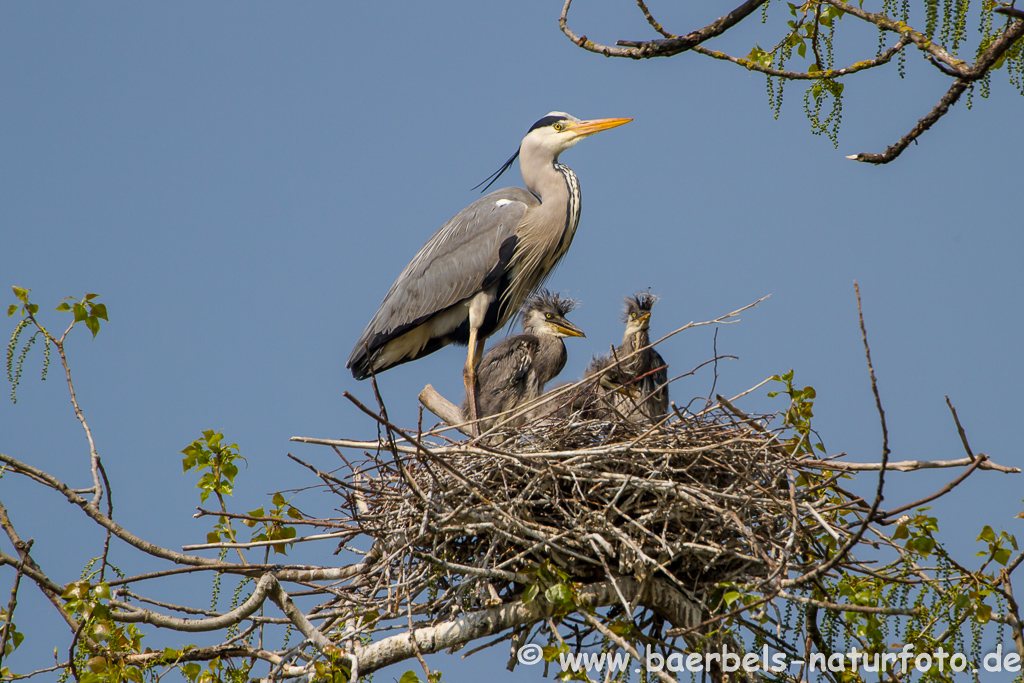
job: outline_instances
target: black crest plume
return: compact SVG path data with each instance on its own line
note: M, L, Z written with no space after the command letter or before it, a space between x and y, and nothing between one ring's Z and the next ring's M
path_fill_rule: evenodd
M483 181L472 189L474 190L482 186L484 186L480 193L486 192L498 179L501 175L509 169L519 155L520 151L518 149L503 165L503 166L489 176Z

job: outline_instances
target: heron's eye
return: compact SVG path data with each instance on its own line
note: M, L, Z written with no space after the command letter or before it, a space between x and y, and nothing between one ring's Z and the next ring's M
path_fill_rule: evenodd
M565 128L565 124L562 122L557 122L553 124L553 127L555 131L561 131Z
M635 313L631 313L630 315L631 319L635 319L634 320L637 318L637 314Z
M549 320L553 318L553 315L550 313L546 313L545 315L546 319L550 319Z

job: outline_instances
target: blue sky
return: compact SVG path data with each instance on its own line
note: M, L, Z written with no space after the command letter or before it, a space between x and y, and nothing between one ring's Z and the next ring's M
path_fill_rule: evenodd
M276 490L309 485L310 478L284 456L290 451L325 468L337 466L330 450L289 443L290 436L373 438L377 430L341 396L347 390L370 403L372 391L343 368L352 346L401 268L438 226L479 195L469 190L510 156L533 121L554 109L585 118L633 116L633 124L587 139L561 157L580 176L584 208L575 243L548 285L581 301L571 317L588 338L569 341L568 379L621 337L621 298L644 288L658 294L653 334L721 315L771 293L771 298L718 334L718 351L740 358L720 364L717 391L732 395L788 368L818 391L816 424L829 450L862 462L879 459L881 438L861 346L852 281L858 280L895 459L949 459L963 456L943 396L954 402L974 447L1006 465L1021 465L1016 430L1022 371L1020 170L1022 100L997 73L991 99L962 103L892 165L877 168L843 159L846 154L885 149L934 106L949 80L911 53L904 81L891 69L848 80L839 148L809 132L799 87L790 86L778 121L769 110L763 76L694 55L640 63L600 58L575 48L557 29L560 2L466 3L442 3L266 3L83 4L5 3L0 6L0 226L4 247L0 285L29 287L53 327L65 321L51 310L64 296L99 292L112 318L95 341L77 329L68 345L78 394L113 482L115 516L140 535L172 548L204 539L207 522L190 518L198 499L193 476L182 477L179 451L209 427L238 442L250 466L241 474L237 510L253 509ZM88 483L88 450L57 372L38 382L39 354L29 360L16 405L0 402L0 450L83 487ZM7 475L0 493L23 537L35 537L34 557L57 581L73 581L102 538L56 495ZM969 558L983 523L1020 533L1021 478L980 472L938 506L941 532ZM418 392L428 381L454 401L461 398L462 349L446 349L379 378L391 417L415 425ZM23 586L17 622L29 640L9 662L18 672L46 664L69 637L50 638L56 617L32 588ZM651 35L632 3L578 2L572 20L576 31L606 43ZM711 329L679 334L658 348L677 375L712 357ZM891 475L887 505L921 498L955 474ZM775 41L757 23L715 46L742 54ZM706 369L673 385L671 398L681 405L710 391L712 377ZM433 659L446 672L493 671L503 655ZM691 29L724 13L728 3L710 3L675 26ZM299 507L326 516L337 503L325 494L307 493ZM751 413L785 407L762 389L742 401ZM838 63L874 56L853 42L836 45ZM117 555L127 573L146 568L123 547ZM323 547L306 561L336 562ZM521 184L516 166L500 182Z

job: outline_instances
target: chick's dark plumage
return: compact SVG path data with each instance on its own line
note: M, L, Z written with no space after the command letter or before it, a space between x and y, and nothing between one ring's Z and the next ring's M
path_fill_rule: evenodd
M667 414L669 405L667 365L661 355L650 344L650 314L657 297L647 292L642 292L625 299L625 308L623 317L626 327L622 343L610 355L595 360L587 370L588 375L613 365L614 381L629 391L616 391L613 397L616 410L631 421L660 420Z
M483 421L482 429L488 429L496 422L493 416L520 408L541 395L546 384L560 373L566 364L567 354L562 338L569 336L585 336L581 330L566 319L566 315L576 306L574 301L543 289L528 301L522 312L523 333L504 340L485 354L478 369L479 386L478 395L479 416ZM523 424L527 415L512 418L510 426ZM468 414L468 404L464 402L463 411Z

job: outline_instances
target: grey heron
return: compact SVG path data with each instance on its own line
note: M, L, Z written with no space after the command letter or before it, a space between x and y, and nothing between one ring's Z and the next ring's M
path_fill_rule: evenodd
M487 418L522 407L540 396L546 384L560 373L567 361L567 352L562 339L566 337L585 337L583 332L565 317L575 306L575 302L542 289L529 299L521 314L523 333L508 338L492 348L483 356L478 369L479 386L477 395L479 416L482 430L489 429L495 421ZM528 416L510 416L509 426L521 424ZM462 408L465 413L469 406L469 395Z
M586 374L593 374L613 363L617 365L615 381L625 386L630 386L637 398L619 393L616 398L618 410L633 421L650 420L659 420L667 414L669 405L669 392L667 382L667 365L662 357L650 344L649 332L651 311L657 297L649 293L643 292L625 299L625 312L623 317L626 327L622 343L611 354L593 362Z
M624 386L619 377L618 368L612 367L614 363L610 355L593 359L585 371L583 380L573 389L567 393L561 390L568 385L563 384L549 392L551 399L548 404L550 413L563 419L574 413L579 413L580 418L584 420L596 419L603 420L611 419L615 414L619 405L628 397L636 397L636 392L629 386Z
M581 204L579 182L571 169L559 162L559 155L584 137L627 123L633 119L617 118L582 121L563 112L552 112L535 122L523 139L518 151L495 173L486 180L485 192L518 157L525 188L509 187L492 192L459 212L432 236L400 274L354 347L346 365L359 380L424 356L451 343L469 346L463 374L473 421L477 418L476 373L486 338L504 326L548 276L570 246L579 221Z

